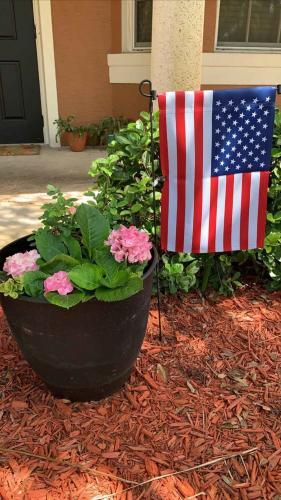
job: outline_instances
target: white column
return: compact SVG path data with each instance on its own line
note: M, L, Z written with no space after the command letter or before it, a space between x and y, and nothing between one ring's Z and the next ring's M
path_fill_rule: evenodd
M187 90L199 90L201 82L202 49L203 41L203 31L205 0L153 0L153 7L152 43L151 64L151 76L153 87L158 91Z

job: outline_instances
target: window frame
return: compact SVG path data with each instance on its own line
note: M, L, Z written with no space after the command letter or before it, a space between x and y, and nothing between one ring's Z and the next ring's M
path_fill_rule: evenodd
M241 42L237 42L232 45L220 45L218 40L219 24L220 6L221 0L217 0L216 18L215 35L215 41L214 52L255 52L268 53L281 52L281 46L277 47L276 45L271 43L267 43L255 45L255 43ZM280 13L278 33L278 37L281 44L281 13ZM247 35L249 35L251 8L249 8L250 14L247 21ZM252 2L252 0L249 1Z
M135 15L136 17L135 8L135 0L121 0L121 4L122 32L122 53L133 53L144 52L148 53L151 52L151 46L136 46L135 37Z

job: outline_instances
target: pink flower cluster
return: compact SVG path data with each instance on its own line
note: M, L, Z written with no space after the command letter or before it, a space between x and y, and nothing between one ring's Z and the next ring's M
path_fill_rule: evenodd
M66 295L72 292L74 288L68 277L67 273L64 271L60 271L55 273L44 281L44 292L46 293L50 292L57 291L59 295Z
M153 246L149 240L149 235L144 231L138 230L134 225L127 228L122 224L118 230L112 230L105 244L111 247L111 252L114 256L115 260L119 262L126 260L130 263L143 263L151 258L151 254L150 250Z
M23 253L17 253L13 255L6 258L3 268L5 272L13 277L19 276L28 271L34 271L39 269L39 267L35 262L40 258L40 254L35 250L30 250L32 251L27 251Z

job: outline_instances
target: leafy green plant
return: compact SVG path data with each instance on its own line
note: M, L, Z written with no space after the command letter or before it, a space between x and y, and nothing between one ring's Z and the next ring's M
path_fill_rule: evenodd
M41 218L43 225L28 239L35 244L36 250L16 254L7 258L0 276L0 292L7 296L15 298L23 294L33 297L43 297L52 304L69 309L80 302L88 301L93 298L104 301L117 301L125 299L139 292L143 287L142 277L144 268L150 255L151 244L148 240L148 236L133 227L116 229L112 233L107 218L92 204L83 203L75 208L73 198L68 199L54 186L48 185L48 193L51 197L52 201L43 205L43 214Z
M220 254L198 255L164 253L160 251L160 284L163 291L174 293L178 290L186 291L193 286L205 292L209 286L223 294L231 294L237 286L241 286L247 275L263 281L271 289L281 289L281 112L276 110L273 142L271 183L268 194L268 210L265 249ZM98 208L103 211L107 211L111 223L116 224L124 223L128 224L133 223L153 234L152 176L150 158L150 133L149 114L143 111L136 123L130 123L116 134L108 146L108 156L94 161L89 172L94 179L93 189L87 193L93 196ZM157 178L156 188L157 234L159 234L161 187L161 173L159 159L159 135L158 112L153 114L153 132L155 149L153 161Z
M80 137L87 133L88 133L89 128L88 126L80 125L73 125L71 128L71 133Z
M72 131L72 123L74 119L74 115L70 115L65 118L60 117L53 122L57 127L56 140L57 142L58 137L60 137L63 133Z
M8 296L15 299L19 297L22 293L24 289L23 281L21 277L17 277L13 278L8 278L4 281L0 283L0 293L4 293L4 296Z
M105 146L108 144L109 138L116 134L124 127L128 124L128 120L121 116L117 117L109 116L111 117L106 117L101 120L97 123L93 123L89 125L89 133L90 141L96 146Z

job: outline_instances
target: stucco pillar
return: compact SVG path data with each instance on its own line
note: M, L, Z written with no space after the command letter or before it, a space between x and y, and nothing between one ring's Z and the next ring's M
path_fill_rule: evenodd
M153 87L158 91L187 90L195 90L200 88L202 55L204 14L205 0L153 0L153 7L152 43L151 62L151 76Z

